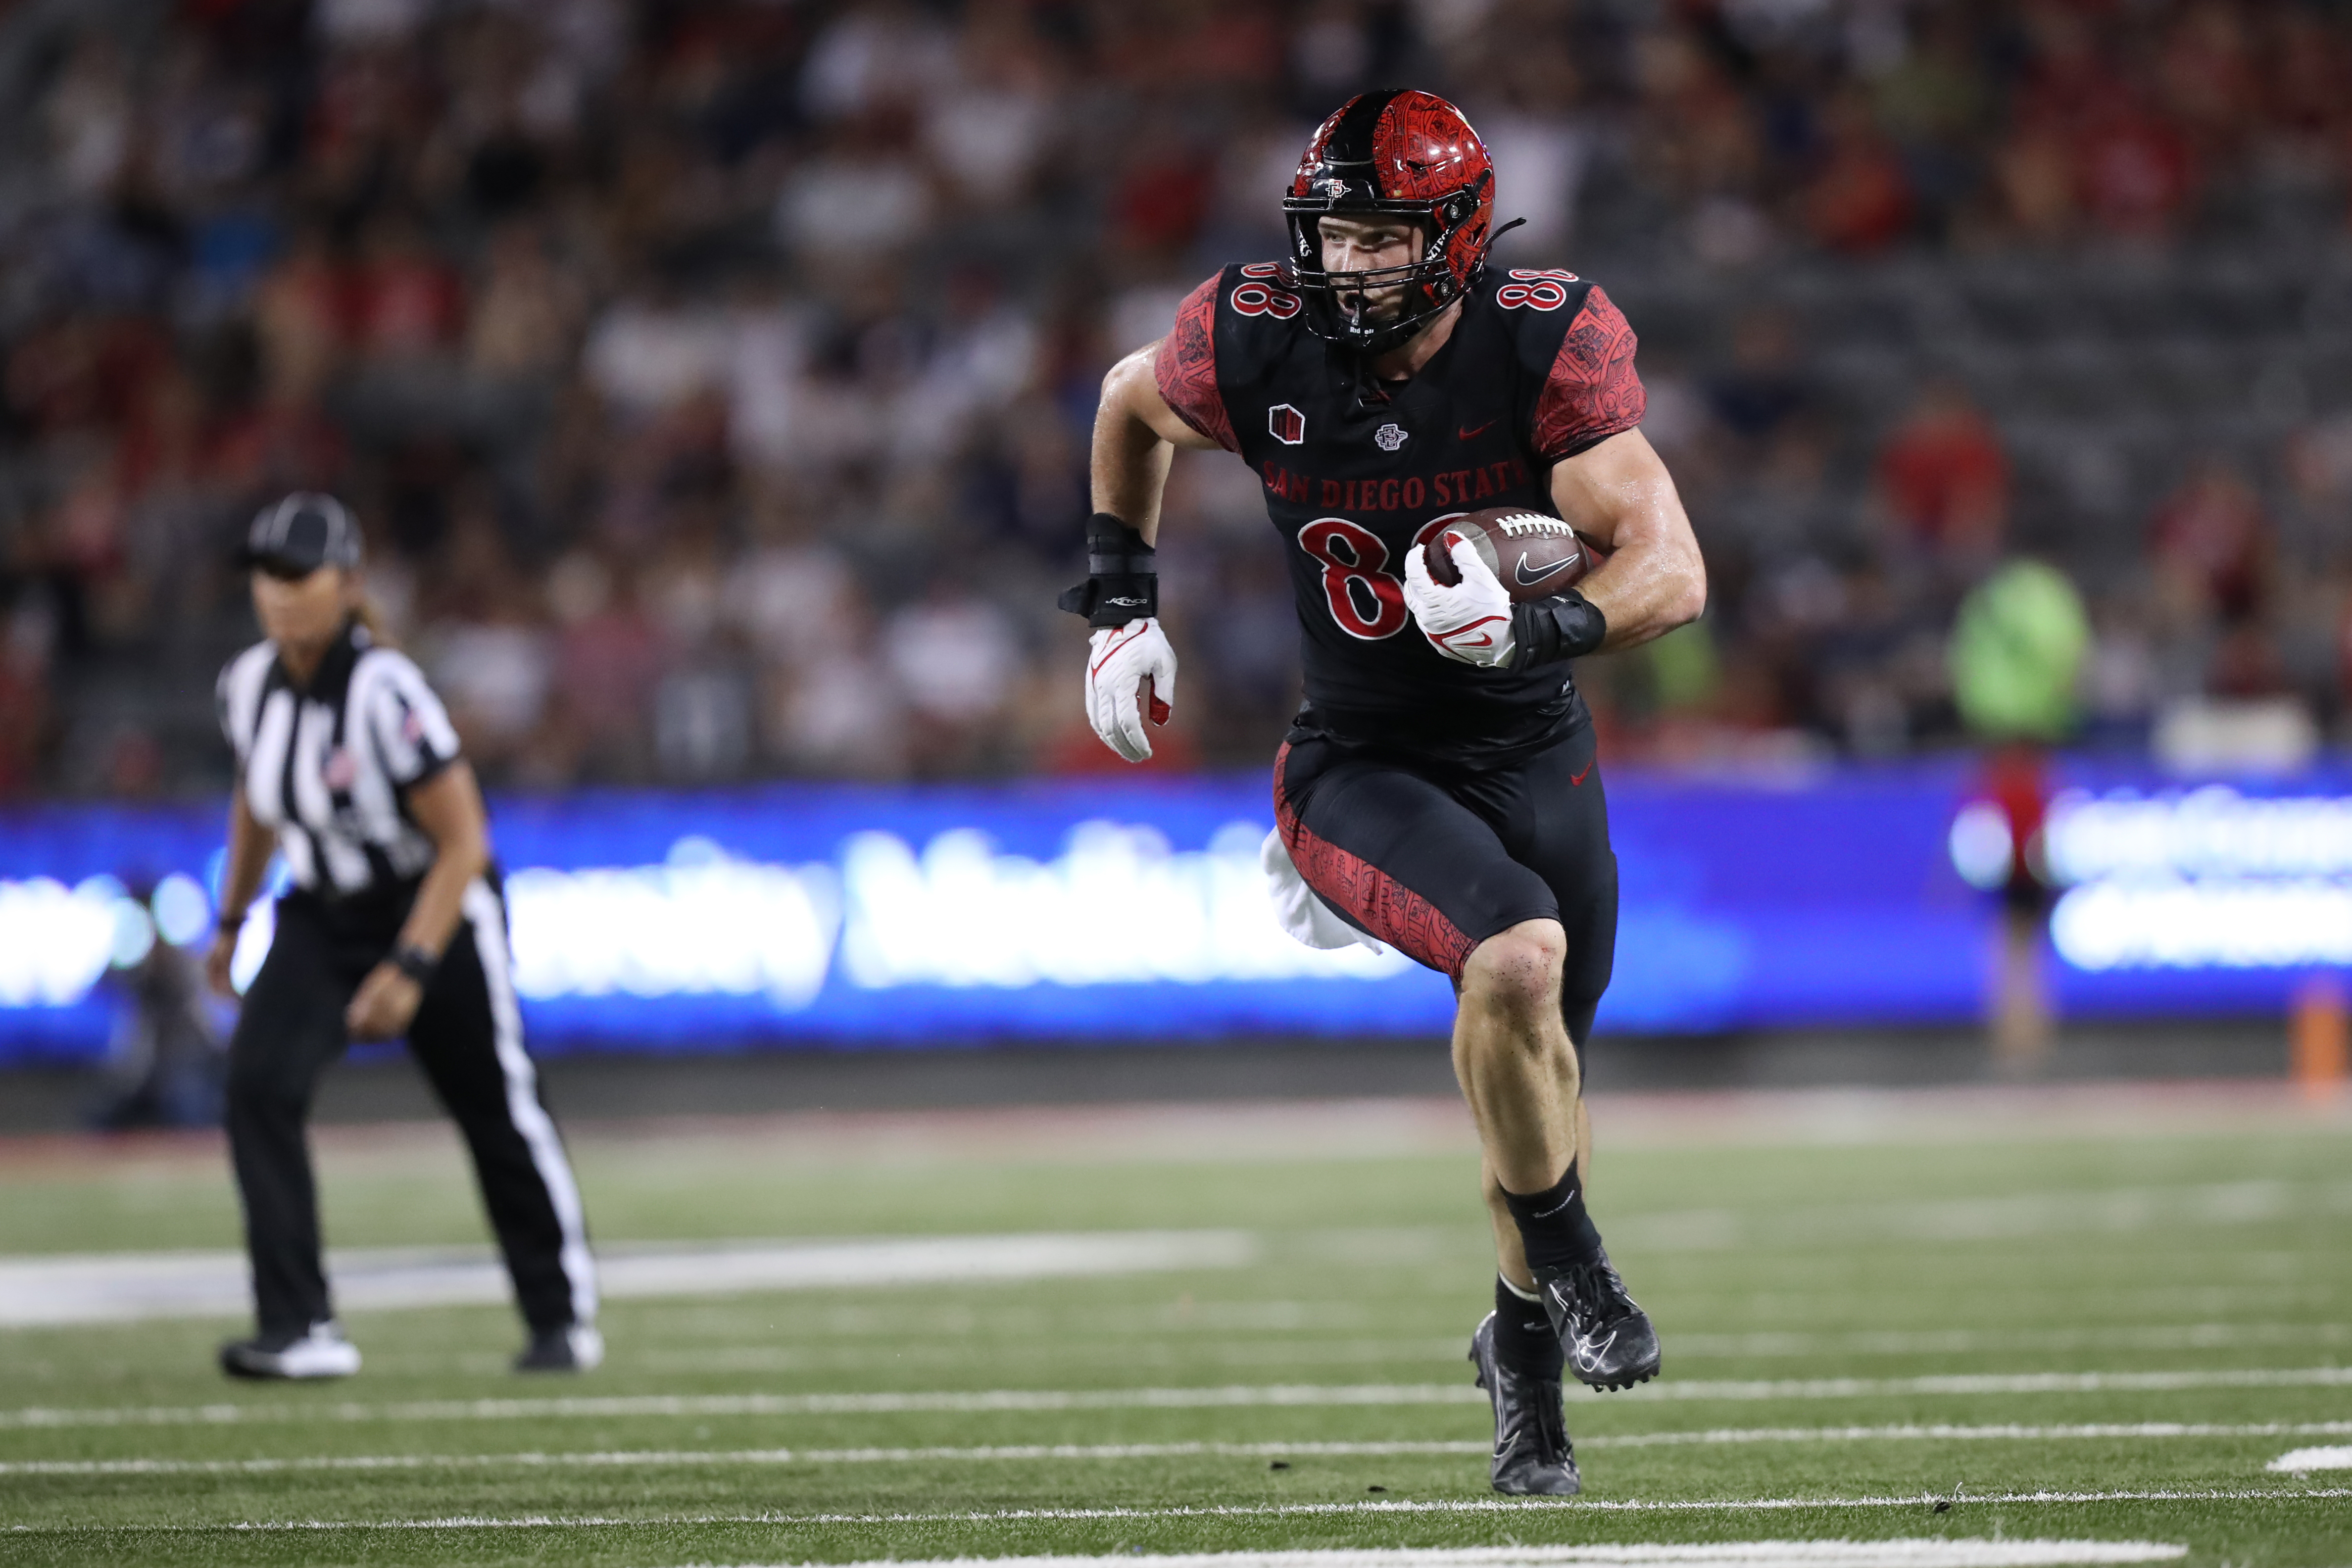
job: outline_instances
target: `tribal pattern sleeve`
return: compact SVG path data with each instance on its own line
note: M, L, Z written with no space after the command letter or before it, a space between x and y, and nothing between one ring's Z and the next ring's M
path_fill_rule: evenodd
M1620 310L1597 286L1591 289L1578 316L1566 335L1535 408L1531 445L1538 456L1547 462L1558 462L1641 423L1646 409L1646 395L1635 368L1636 336Z
M1223 279L1222 273L1207 280L1186 298L1177 312L1173 328L1160 345L1154 367L1159 393L1171 408L1192 429L1232 452L1239 449L1218 384L1215 363L1214 331L1216 305Z

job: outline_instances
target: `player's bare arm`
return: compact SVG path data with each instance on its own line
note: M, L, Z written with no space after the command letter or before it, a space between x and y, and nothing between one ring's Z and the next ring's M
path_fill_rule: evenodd
M1175 447L1213 447L1219 443L1193 428L1169 405L1157 383L1162 340L1126 356L1106 375L1090 453L1093 512L1086 531L1089 578L1062 595L1061 606L1085 616L1091 629L1085 679L1085 700L1089 722L1103 742L1130 763L1147 761L1152 752L1147 722L1164 725L1172 718L1177 660L1158 620L1156 542L1162 493Z
M1175 448L1214 449L1217 443L1190 427L1169 405L1158 389L1155 367L1163 339L1125 355L1106 375L1093 431L1090 463L1093 510L1118 518L1155 546L1163 489Z
M1551 494L1561 516L1610 553L1578 586L1582 595L1604 616L1607 631L1602 651L1639 646L1696 618L1706 606L1706 584L1702 556L1673 479L1656 453L1638 428L1621 432L1558 464L1551 477Z

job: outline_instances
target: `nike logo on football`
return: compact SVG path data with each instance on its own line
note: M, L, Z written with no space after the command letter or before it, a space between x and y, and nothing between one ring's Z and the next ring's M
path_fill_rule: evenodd
M1515 568L1515 575L1521 585L1532 585L1564 569L1577 560L1575 556L1565 557L1532 574L1528 571L1527 557L1523 554L1518 560Z
M1457 427L1457 438L1464 441L1469 440L1491 427L1498 421L1491 420L1475 427Z

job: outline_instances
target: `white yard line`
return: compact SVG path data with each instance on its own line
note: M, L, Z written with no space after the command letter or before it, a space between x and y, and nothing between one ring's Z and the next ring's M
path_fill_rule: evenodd
M2021 1441L2296 1436L2352 1435L2352 1420L2326 1422L2230 1424L2163 1422L2043 1425L2004 1424L1967 1426L1937 1424L1767 1428L1728 1428L1633 1434L1601 1435L1575 1439L1581 1447L1622 1447L1820 1442L1958 1441Z
M1258 1238L1244 1230L1203 1230L892 1238L603 1249L597 1258L603 1292L606 1299L717 1296L764 1291L945 1282L983 1282L1244 1267L1259 1257ZM240 1251L68 1255L0 1258L0 1328L246 1314L251 1310L248 1263ZM375 1248L336 1251L328 1259L339 1304L345 1311L509 1302L512 1289L503 1268L484 1249Z
M1188 1458L1290 1458L1486 1454L1484 1441L1401 1440L1360 1442L1207 1442L904 1447L612 1450L362 1456L303 1456L232 1459L130 1458L0 1461L0 1476L77 1477L253 1474L494 1468L584 1468L1087 1461ZM2352 1436L2352 1421L2238 1424L2172 1423L1733 1428L1593 1436L1576 1439L1581 1448L1862 1442L2036 1441ZM2268 1468L2279 1471L2332 1468L2329 1460L2293 1466L2284 1460L2334 1455L2333 1468L2352 1467L2352 1448L2299 1448Z
M2246 1323L2202 1322L2180 1324L2118 1324L2046 1330L1932 1329L1822 1332L1761 1331L1739 1333L1675 1332L1671 1347L1677 1356L1736 1359L1856 1353L1895 1355L2091 1349L2179 1350L2263 1345L2352 1344L2352 1323Z
M2352 1469L2352 1445L2308 1447L2293 1450L2271 1461L2265 1468L2271 1471L2301 1474L2318 1469Z
M1029 1323L1019 1340L1001 1339L984 1320L970 1331L908 1343L908 1334L849 1342L814 1333L793 1344L714 1345L688 1350L621 1351L614 1363L671 1373L856 1372L929 1364L967 1364L978 1356L1001 1364L1011 1358L1070 1364L1115 1363L1133 1371L1185 1360L1200 1365L1246 1368L1457 1362L1464 1349L1461 1336L1391 1338L1307 1336L1297 1323L1224 1331L1163 1321L1151 1326L1157 1342L1148 1361L1139 1356L1133 1333ZM2228 1325L2204 1324L2002 1331L1961 1329L1821 1333L1761 1331L1738 1334L1675 1332L1669 1348L1677 1361L1790 1359L1845 1355L1904 1356L2002 1352L2133 1349L2147 1351L2352 1345L2352 1323ZM404 1370L453 1369L449 1358L411 1354L398 1359L370 1357L370 1368L396 1364ZM1190 1334L1179 1353L1163 1342L1176 1331ZM497 1371L506 1363L486 1354L478 1370Z
M2352 1183L2263 1180L2166 1186L2045 1190L1998 1196L1809 1206L1770 1210L1731 1207L1622 1215L1611 1220L1610 1239L1622 1251L1691 1252L1828 1243L1847 1247L1869 1237L1906 1243L1964 1242L2081 1234L2129 1234L2186 1226L2223 1227L2352 1212Z
M1103 1460L1181 1458L1378 1457L1405 1455L1485 1455L1486 1444L1463 1441L1402 1441L1398 1442L1267 1444L1186 1443L1112 1445L1018 1445L961 1447L533 1452L478 1455L311 1456L231 1460L128 1459L0 1462L0 1475L73 1476L271 1473L314 1470L403 1470L478 1468L766 1466L881 1463L961 1463L999 1461Z
M972 1559L887 1560L841 1565L845 1568L2042 1568L2045 1565L2130 1563L2175 1561L2186 1555L2187 1545L2141 1542L1927 1538L1872 1541L1761 1541L1739 1542L1309 1550L1160 1554L1065 1554Z
M1083 1390L1013 1390L776 1394L626 1395L438 1401L71 1408L29 1407L0 1411L0 1430L88 1426L226 1425L250 1422L491 1421L574 1417L831 1415L1048 1412L1102 1409L1376 1406L1486 1404L1485 1394L1466 1381L1459 1384L1239 1385ZM2215 1388L2352 1386L2352 1367L2326 1366L2296 1369L2198 1369L2172 1371L1936 1375L1904 1378L1760 1381L1666 1381L1605 1396L1613 1404L1857 1398L1916 1395L1979 1395L2183 1391Z
M1678 1513L1915 1509L1948 1502L1956 1507L1987 1505L2075 1505L2116 1502L2202 1502L2332 1500L2352 1498L2352 1488L2170 1489L1971 1493L1958 1499L1930 1493L1888 1496L1687 1500L1534 1499L1405 1500L1286 1504L1025 1509L929 1512L610 1516L474 1516L366 1521L294 1520L174 1525L55 1524L10 1526L18 1534L194 1533L608 1528L660 1530L723 1525L806 1527L1015 1523L1059 1521L1125 1521L1402 1514L1505 1514L1519 1512Z

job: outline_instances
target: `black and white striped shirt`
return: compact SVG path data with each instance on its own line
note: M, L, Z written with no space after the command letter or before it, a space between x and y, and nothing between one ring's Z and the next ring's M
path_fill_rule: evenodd
M459 755L459 742L442 704L413 661L399 652L373 645L363 628L354 625L330 648L306 691L294 689L271 641L250 647L224 668L216 689L222 729L236 754L248 807L258 823L275 831L293 881L329 899L386 890L421 877L436 857L435 844L403 813L401 794L448 767Z

